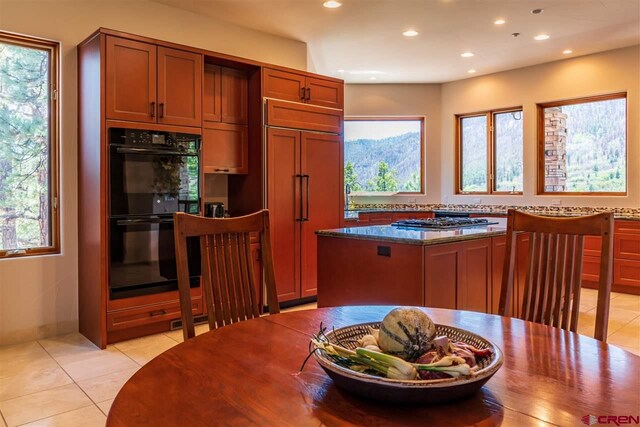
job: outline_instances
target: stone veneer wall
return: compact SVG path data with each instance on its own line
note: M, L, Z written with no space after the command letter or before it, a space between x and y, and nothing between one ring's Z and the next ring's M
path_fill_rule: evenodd
M545 108L545 148L545 191L552 192L561 192L566 190L567 169L566 148L566 140L567 136L566 121L567 115L562 112L561 107L553 107L551 108Z

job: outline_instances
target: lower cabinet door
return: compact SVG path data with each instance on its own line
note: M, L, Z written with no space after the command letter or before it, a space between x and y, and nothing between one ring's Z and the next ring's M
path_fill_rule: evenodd
M428 307L454 309L456 308L456 289L460 285L462 268L461 267L463 255L460 244L451 244L428 246L425 249L425 305Z
M614 263L613 283L616 285L620 285L640 287L640 261L616 259Z
M166 303L150 305L114 311L107 313L107 330L117 330L130 328L158 322L175 320L180 318L181 314L179 301L178 300ZM202 297L192 298L193 315L202 313Z
M457 294L457 309L466 310L482 312L489 312L489 294L491 286L492 275L491 254L491 239L484 238L461 243L463 254L461 268L461 279Z

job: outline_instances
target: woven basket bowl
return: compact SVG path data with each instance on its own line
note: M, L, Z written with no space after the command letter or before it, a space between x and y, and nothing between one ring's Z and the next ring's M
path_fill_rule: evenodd
M476 361L480 368L472 378L452 378L426 381L422 380L397 380L379 377L351 370L337 364L322 350L314 351L314 358L338 387L365 398L392 403L407 404L428 404L454 401L469 396L481 388L497 371L503 363L502 351L493 343L471 332L450 326L436 324L436 336L446 335L452 342L462 342L470 344L480 349L490 348L494 351L491 356L483 358L477 358ZM355 349L359 338L369 333L370 328L379 329L380 322L371 322L344 327L327 333L327 337L331 343L341 342L346 348Z

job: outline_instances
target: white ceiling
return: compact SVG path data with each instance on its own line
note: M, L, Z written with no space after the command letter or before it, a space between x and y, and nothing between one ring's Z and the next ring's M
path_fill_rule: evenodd
M334 10L322 7L323 0L153 0L161 3L207 15L243 26L297 40L307 42L310 68L321 74L338 76L350 83L438 83L470 77L468 69L476 69L474 76L567 58L561 51L572 48L575 56L627 46L640 43L640 0L342 0L343 6ZM401 33L409 28L419 31L418 37L406 38ZM545 32L551 37L544 41L534 41L533 36ZM460 54L466 51L475 52L475 57L461 59ZM545 9L543 13L534 16L530 11L537 8ZM497 27L493 22L500 17L507 23ZM381 74L350 74L372 70ZM512 36L515 31L522 34L516 38Z

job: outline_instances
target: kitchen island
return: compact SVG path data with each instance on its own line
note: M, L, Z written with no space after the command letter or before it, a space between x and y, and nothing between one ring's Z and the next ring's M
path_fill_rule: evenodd
M486 225L444 230L429 230L399 227L389 225L357 227L318 231L318 307L350 305L410 305L469 310L493 313L497 311L499 300L506 239L506 218L487 218L491 223ZM518 242L518 260L520 265L526 265L528 237ZM520 299L517 289L513 299Z

